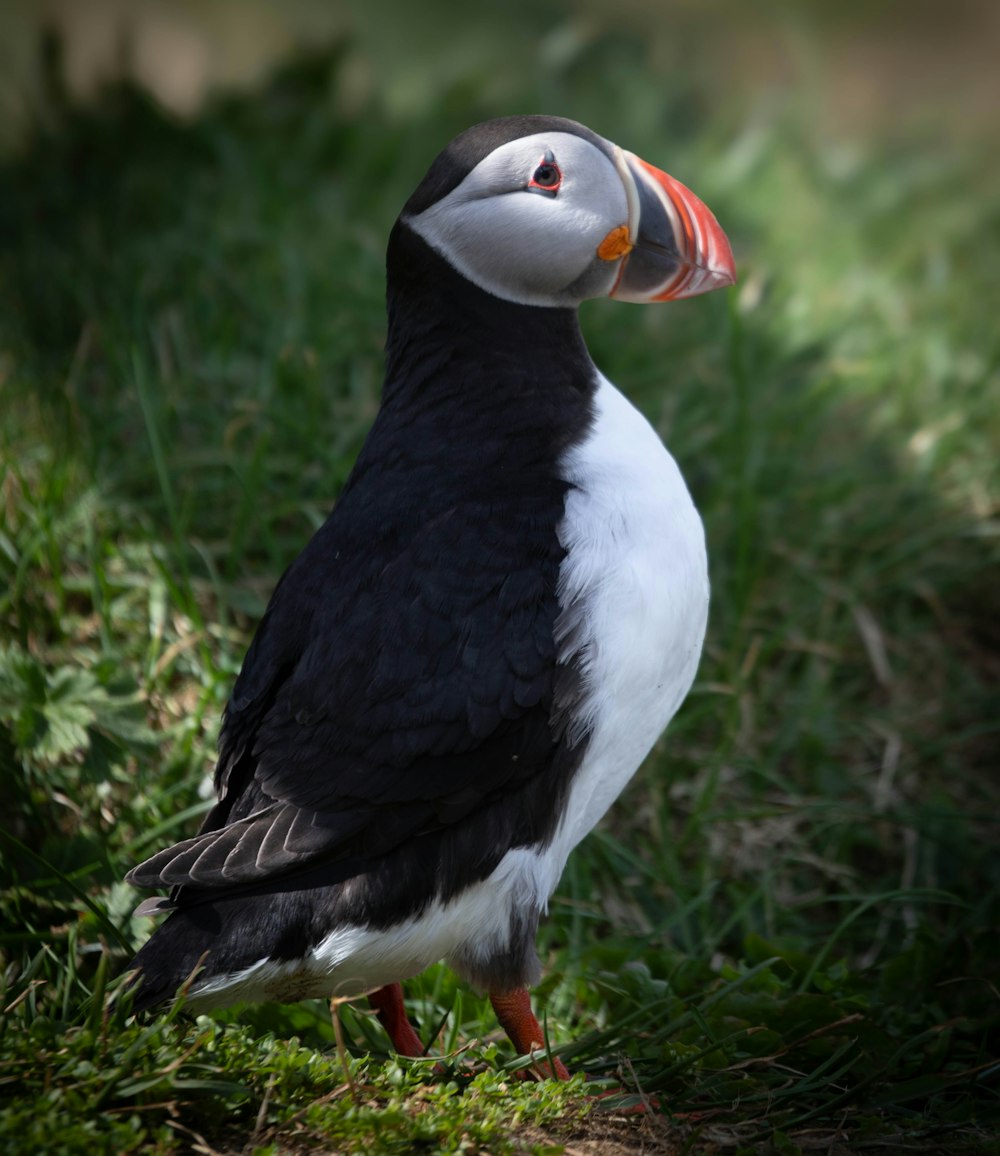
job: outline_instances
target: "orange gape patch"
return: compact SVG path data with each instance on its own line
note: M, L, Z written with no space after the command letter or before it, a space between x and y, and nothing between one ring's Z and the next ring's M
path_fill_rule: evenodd
M611 230L597 248L597 256L606 261L612 261L627 254L632 250L633 246L629 239L629 230L627 224L622 224Z

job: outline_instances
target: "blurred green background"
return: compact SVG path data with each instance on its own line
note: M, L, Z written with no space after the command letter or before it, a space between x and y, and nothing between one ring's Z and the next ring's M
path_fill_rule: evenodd
M432 1101L425 1076L394 1067L366 1016L345 1010L349 1044L378 1111L369 1118L309 1098L338 1077L322 1004L139 1027L100 1006L108 982L148 930L121 875L138 857L197 826L221 710L270 589L334 502L377 407L381 376L385 237L400 206L448 138L477 120L524 110L572 116L680 178L713 208L734 243L740 279L733 291L655 309L588 302L582 324L596 362L655 423L687 476L708 529L714 601L705 661L689 701L623 800L572 858L541 939L546 975L538 994L555 1044L572 1068L654 1093L676 1113L660 1150L709 1136L718 1150L796 1150L814 1143L947 1144L946 1151L987 1151L995 1136L1000 936L1000 467L1000 68L1000 8L990 3L511 3L8 2L0 13L0 755L4 809L0 885L6 1016L0 1055L0 1125L33 1153L50 1146L171 1147L175 1119L221 1143L286 1144L308 1110L311 1142L380 1146L377 1120L392 1118L399 1142L448 1146L473 1118L486 1151L565 1142L553 1119L572 1107L554 1091L523 1102L538 1129L530 1143L501 1123L510 1102L503 1049L474 1052L493 1077L455 1107ZM411 1009L432 1049L452 1052L496 1031L487 1008L439 967L410 986Z

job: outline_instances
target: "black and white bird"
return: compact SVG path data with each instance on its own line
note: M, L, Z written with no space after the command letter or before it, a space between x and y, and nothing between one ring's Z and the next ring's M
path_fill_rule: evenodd
M679 469L645 418L596 370L578 328L577 306L590 297L654 303L702 293L734 282L732 250L711 212L678 181L573 121L543 115L487 121L461 134L442 151L402 211L388 243L386 374L381 408L334 511L279 581L245 659L222 723L215 782L218 798L199 834L154 855L127 875L137 888L172 888L169 898L146 900L139 911L170 913L135 958L137 1008L169 1000L196 971L185 998L195 1010L237 1002L368 995L399 1053L419 1056L424 1048L404 1013L400 983L442 958L466 982L489 993L500 1022L522 1055L543 1044L526 989L540 976L534 934L571 852L618 796L682 702L696 674L710 601L703 528Z

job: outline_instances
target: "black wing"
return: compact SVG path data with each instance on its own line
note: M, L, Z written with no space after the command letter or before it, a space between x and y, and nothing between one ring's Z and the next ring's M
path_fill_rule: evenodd
M556 536L566 489L551 469L446 469L438 460L397 454L379 443L377 424L337 509L282 578L246 657L223 722L216 782L220 797L199 835L159 853L129 874L138 886L189 885L209 888L247 884L322 861L371 860L412 837L450 826L550 769L561 741L553 724L553 703L568 692L573 675L557 666L554 638L559 564L564 554Z

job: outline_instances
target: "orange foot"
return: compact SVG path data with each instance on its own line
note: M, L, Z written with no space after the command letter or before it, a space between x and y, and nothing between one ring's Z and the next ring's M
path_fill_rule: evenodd
M521 988L510 992L490 992L490 1000L500 1025L507 1034L519 1055L527 1055L545 1047L544 1033L532 1011L528 989ZM550 1079L566 1080L570 1078L568 1070L558 1057L553 1056L549 1059L535 1061L532 1067L519 1074L523 1078Z
M405 1012L401 985L396 983L379 988L368 995L369 1002L390 1038L397 1054L414 1058L422 1058L426 1051Z

